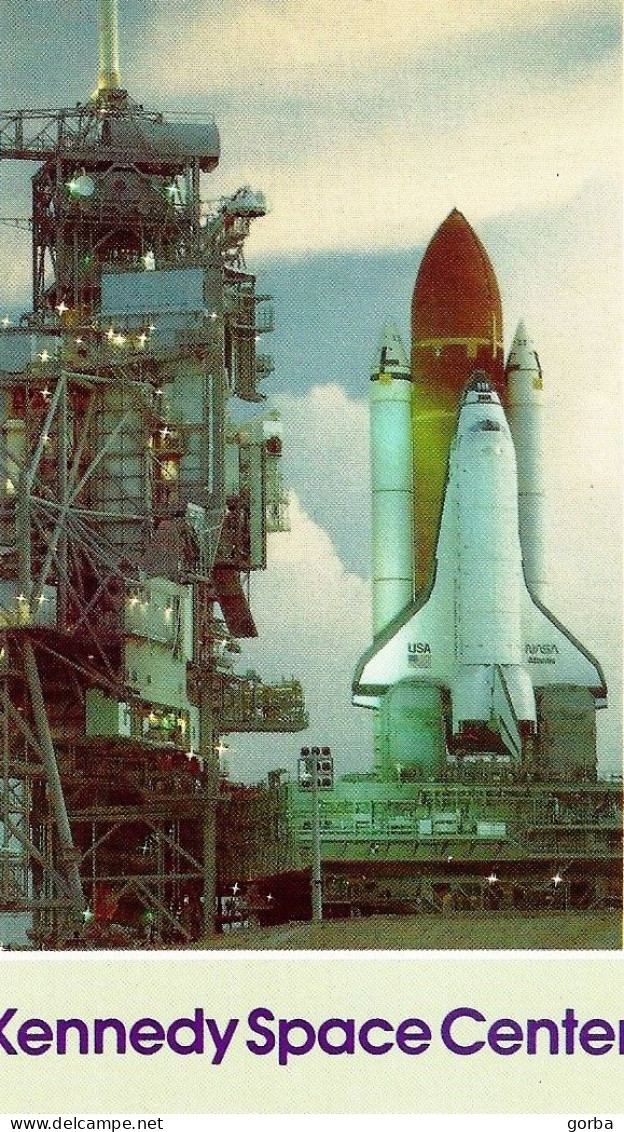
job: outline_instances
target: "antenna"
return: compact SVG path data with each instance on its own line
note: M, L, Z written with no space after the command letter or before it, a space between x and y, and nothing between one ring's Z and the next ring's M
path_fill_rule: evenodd
M99 52L98 92L100 93L120 88L119 51L118 19L117 0L98 0Z

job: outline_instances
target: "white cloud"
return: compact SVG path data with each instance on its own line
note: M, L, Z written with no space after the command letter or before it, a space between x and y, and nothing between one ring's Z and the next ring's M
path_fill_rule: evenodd
M619 182L619 65L612 57L608 30L592 38L592 28L608 28L616 9L609 3L593 4L591 25L586 5L568 0L479 0L458 0L451 6L436 0L349 0L336 7L332 0L249 2L241 4L186 5L186 17L172 27L168 12L153 25L135 76L141 90L153 89L153 73L163 75L162 96L183 99L197 109L213 96L224 143L222 168L204 183L211 197L247 181L265 190L273 208L268 218L253 230L249 251L259 253L352 247L402 247L425 238L453 205L460 206L474 219L569 201L590 178Z
M476 36L547 28L553 19L587 15L584 0L479 0L456 0L452 5L429 0L345 0L338 6L331 0L250 0L242 4L214 3L185 3L183 20L171 20L171 8L164 4L151 26L149 72L166 70L168 89L182 93L201 85L206 89L227 87L239 91L245 88L258 95L319 83L351 84L359 78L381 71L390 74L442 44L451 53L460 43ZM593 18L613 11L613 5L598 2L593 5Z
M314 148L318 132L322 132L323 154L297 153L287 161L241 160L238 178L263 185L273 208L268 218L254 229L250 247L257 252L342 247L402 247L426 238L450 209L458 205L477 223L485 218L529 208L545 208L570 201L588 180L597 178L613 185L619 181L619 93L607 68L594 77L552 92L521 90L512 81L486 82L474 96L469 118L453 126L434 116L424 124L417 104L398 107L396 112L354 123L348 120L336 129L326 113L317 121L306 121L308 147Z
M305 395L275 395L270 402L280 411L284 424L284 469L286 482L301 500L306 510L329 534L343 561L348 561L360 576L367 578L370 573L370 507L369 414L367 400L352 398L338 384L315 386Z

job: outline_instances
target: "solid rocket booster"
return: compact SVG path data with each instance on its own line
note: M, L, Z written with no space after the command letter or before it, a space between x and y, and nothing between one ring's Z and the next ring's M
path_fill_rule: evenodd
M508 388L509 424L515 447L518 473L519 526L526 582L534 597L544 601L546 576L545 555L545 491L544 468L544 396L541 366L533 344L527 333L524 322L519 322L506 366Z
M396 327L389 321L383 329L371 376L370 411L371 449L373 580L372 584L373 634L377 634L413 600L413 511L411 377L408 359Z
M450 447L454 433L460 398L471 373L476 367L485 370L503 402L505 389L501 300L497 281L488 256L481 242L462 214L454 209L433 236L426 250L417 275L412 302L412 350L411 359L413 402L415 524L415 592L423 592L430 580L440 520Z
M599 665L551 614L533 600L524 578L519 532L516 463L513 442L499 398L483 373L474 375L462 399L451 451L432 584L427 595L418 599L383 631L361 660L354 680L355 699L384 696L398 687L417 698L421 688L446 688L451 698L451 744L461 750L497 750L497 743L517 761L522 757L522 737L536 730L536 708L533 688L561 685L590 688L598 707L605 703L606 687Z
M372 505L372 592L373 636L377 636L413 600L414 564L411 374L408 358L396 326L389 321L383 328L372 371L369 402ZM402 757L402 720L395 696L389 695L375 700L374 733L375 766L380 770L388 765L391 747L397 760Z

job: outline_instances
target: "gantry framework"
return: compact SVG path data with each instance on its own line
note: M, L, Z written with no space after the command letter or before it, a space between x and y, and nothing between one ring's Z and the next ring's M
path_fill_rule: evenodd
M272 328L272 314L244 263L243 246L251 221L266 212L262 195L245 188L206 211L200 199L201 177L218 163L219 139L214 121L172 122L135 104L113 79L119 65L105 57L98 96L85 106L60 111L21 111L0 115L0 158L40 162L32 180L33 308L14 326L5 317L0 334L0 555L0 654L2 753L0 816L0 912L27 916L33 940L58 941L88 928L105 944L134 938L188 940L213 921L215 878L215 826L220 736L229 731L299 730L307 724L302 694L296 680L266 687L256 674L237 675L233 666L239 639L256 635L245 579L266 564L266 533L287 529L286 498L279 473L280 423L268 414L239 426L226 415L229 398L261 403L258 381L273 368L269 357L255 351L259 336Z

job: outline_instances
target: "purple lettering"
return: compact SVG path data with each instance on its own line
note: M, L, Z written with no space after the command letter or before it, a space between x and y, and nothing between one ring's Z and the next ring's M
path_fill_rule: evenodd
M609 1023L602 1019L589 1019L581 1028L579 1032L579 1042L583 1051L591 1055L603 1055L611 1050L615 1040L615 1031Z
M250 1030L254 1033L265 1039L264 1044L249 1039L246 1043L248 1049L253 1053L259 1055L265 1055L271 1053L275 1046L275 1037L271 1030L264 1026L260 1025L260 1021L275 1021L275 1016L271 1011L265 1008L256 1008L248 1015L248 1025Z
M382 1018L371 1018L366 1021L359 1030L358 1039L360 1045L365 1052L374 1055L380 1055L388 1053L393 1047L393 1043L389 1041L375 1045L370 1040L370 1034L371 1030L376 1029L390 1033L393 1033L393 1027L388 1021Z
M502 1055L510 1055L516 1053L521 1048L523 1035L521 1026L511 1018L502 1018L494 1022L488 1031L488 1044L495 1053Z
M452 1032L453 1025L458 1019L467 1018L480 1022L485 1022L485 1018L479 1011L466 1007L455 1009L444 1017L441 1027L441 1035L444 1045L452 1052L459 1055L471 1055L481 1050L485 1046L485 1041L477 1041L467 1045L460 1045L455 1039Z
M315 1044L315 1030L309 1022L302 1018L293 1019L278 1019L278 1063L285 1066L288 1062L289 1055L301 1056L309 1052ZM304 1034L302 1042L293 1045L291 1041L291 1034L296 1034L298 1030Z
M164 1027L154 1018L146 1017L136 1021L131 1027L129 1033L129 1042L132 1049L139 1054L147 1056L158 1052L162 1047L165 1037Z
M211 1063L214 1065L220 1065L228 1049L238 1025L238 1019L231 1018L228 1022L224 1032L220 1033L215 1019L206 1019L206 1025L215 1046L215 1053Z
M197 1008L194 1013L194 1018L179 1018L172 1022L168 1028L166 1036L167 1045L172 1051L181 1055L185 1055L194 1053L203 1054L204 1050L204 1014L202 1008ZM184 1029L191 1031L192 1039L189 1043L180 1042L178 1035Z
M104 1052L103 1045L104 1035L107 1030L113 1030L116 1035L116 1054L125 1054L126 1050L126 1030L124 1025L119 1018L114 1018L98 1019L94 1019L94 1047L93 1051L96 1055Z
M44 1020L37 1018L32 1018L23 1023L17 1030L17 1043L22 1052L35 1056L45 1053L51 1046L53 1038L52 1028Z
M355 1054L355 1019L347 1019L331 1018L323 1022L319 1028L318 1035L318 1045L322 1051L331 1055L348 1054ZM328 1038L331 1030L342 1031L342 1040L332 1044Z
M418 1055L428 1049L433 1035L428 1025L422 1019L410 1018L402 1021L397 1028L396 1035L396 1043L401 1052L412 1055Z
M0 1048L6 1053L12 1055L17 1055L17 1050L8 1039L4 1033L5 1027L13 1018L17 1012L17 1008L8 1008L4 1013L0 1019Z

